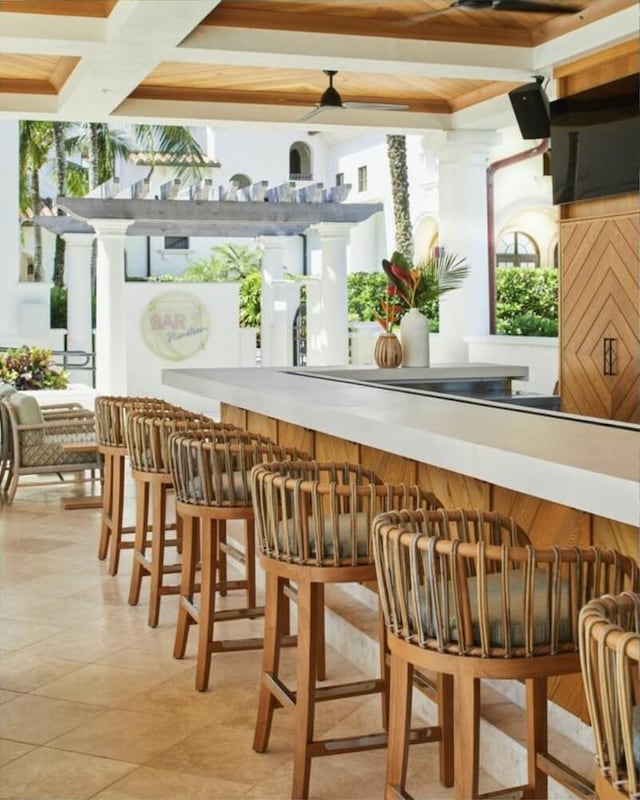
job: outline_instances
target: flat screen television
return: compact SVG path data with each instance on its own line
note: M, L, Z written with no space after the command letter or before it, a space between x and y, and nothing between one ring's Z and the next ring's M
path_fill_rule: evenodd
M640 156L640 75L633 75L553 101L550 105L551 139L551 167L554 204L558 204L631 192L639 192Z

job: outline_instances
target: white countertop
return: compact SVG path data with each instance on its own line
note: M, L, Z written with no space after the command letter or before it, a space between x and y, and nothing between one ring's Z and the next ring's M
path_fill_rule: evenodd
M163 383L173 387L433 465L478 478L494 484L633 525L640 524L640 428L636 426L489 403L415 394L341 381L339 377L367 379L362 372L373 373L373 377L428 377L472 374L477 377L513 374L513 368L471 364L422 370L349 370L321 368L298 370L283 368L178 369L163 370ZM312 377L304 373L326 371L327 379Z

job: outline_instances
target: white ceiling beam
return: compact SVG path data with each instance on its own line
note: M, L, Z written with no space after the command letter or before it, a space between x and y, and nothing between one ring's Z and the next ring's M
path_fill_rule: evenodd
M187 3L176 0L153 2L146 0L129 0L118 4L107 21L105 45L89 48L71 74L59 94L59 111L62 118L73 119L83 117L98 121L106 119L151 71L161 61L167 59L184 38L217 4L218 0L191 0Z
M263 30L255 30L202 26L189 36L172 56L172 60L184 62L315 69L331 69L391 74L408 74L416 76L518 81L530 74L533 64L531 51L523 48L503 46L451 43L345 35Z

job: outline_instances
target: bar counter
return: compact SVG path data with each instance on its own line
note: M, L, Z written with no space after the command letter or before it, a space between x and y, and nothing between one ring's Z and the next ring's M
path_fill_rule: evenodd
M426 378L462 375L519 377L495 365L473 364L438 368L387 370L354 370L347 368L259 368L171 369L162 371L165 384L221 403L424 464L630 526L637 526L640 520L640 433L638 426L449 395L392 390L366 381L398 377Z

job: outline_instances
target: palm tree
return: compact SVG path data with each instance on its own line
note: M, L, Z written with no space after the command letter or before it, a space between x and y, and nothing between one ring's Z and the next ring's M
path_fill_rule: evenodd
M406 137L402 135L387 135L387 148L390 172L395 228L395 250L399 251L408 261L412 262L414 253L413 236L410 212L409 190L407 164Z
M21 216L32 218L39 214L43 206L40 189L40 169L47 163L53 142L53 131L52 124L44 121L22 120L19 124L19 136L20 148L19 157L20 191L20 208ZM42 252L42 234L39 225L34 225L34 242L33 277L35 281L42 281L43 277Z

